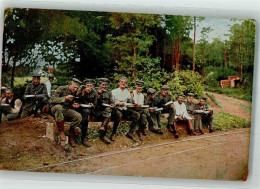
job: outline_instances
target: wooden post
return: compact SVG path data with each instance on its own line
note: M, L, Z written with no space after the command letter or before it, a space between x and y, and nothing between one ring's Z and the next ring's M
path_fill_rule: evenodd
M54 127L54 123L48 122L46 124L46 137L52 140L54 140L54 129L55 131Z

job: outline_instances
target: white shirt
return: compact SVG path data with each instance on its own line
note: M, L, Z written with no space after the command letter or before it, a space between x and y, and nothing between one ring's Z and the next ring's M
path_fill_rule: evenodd
M45 84L46 84L47 91L49 98L51 95L51 84L50 80L47 80Z
M115 103L115 104L119 102L122 102L124 105L124 107L120 107L119 109L124 110L128 109L125 107L128 99L132 99L131 98L130 92L126 89L122 90L120 88L116 88L118 89L115 89L111 91L112 93L113 99Z
M135 89L133 92L134 98L133 96L134 103L140 105L144 105L144 95L141 93L138 94Z
M14 108L11 108L11 113L19 113L21 109L22 105L22 103L20 99L16 99L14 103ZM7 101L6 103L7 98L4 98L1 103L2 104L7 104ZM10 102L12 99L9 100L9 101Z
M177 100L175 103L174 101L174 106L176 110L175 119L180 116L185 119L191 120L192 118L188 115L187 111L186 106L184 103L180 104L179 103Z

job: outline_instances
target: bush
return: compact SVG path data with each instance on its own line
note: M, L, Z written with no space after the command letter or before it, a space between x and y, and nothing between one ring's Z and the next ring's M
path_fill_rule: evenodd
M214 118L213 125L214 123L214 129L217 130L223 131L238 128L243 128L250 127L250 121L243 119L227 113L218 113Z

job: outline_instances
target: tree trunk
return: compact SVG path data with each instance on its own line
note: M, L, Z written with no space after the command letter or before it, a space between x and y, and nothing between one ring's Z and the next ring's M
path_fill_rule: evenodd
M163 65L163 69L165 70L166 56L166 39L164 39L164 52Z
M194 16L194 32L193 47L193 64L192 71L195 72L195 46L196 32L196 16Z
M11 86L13 89L14 85L14 77L16 65L16 61L14 58L13 62L14 60L12 69L11 82Z
M176 69L174 70L179 71L179 66L180 52L180 31L178 34L178 38L176 52L176 57L175 55L176 59Z
M203 69L202 72L204 78L205 76L205 69L206 59L206 55L204 51L203 62Z
M172 54L171 68L172 73L174 69L173 70L174 60L175 54L174 56L175 50L174 41L173 41Z
M244 35L245 31L243 28L243 36L242 41L241 54L241 58L240 63L241 61L240 68L240 79L242 82L243 72L243 51L245 39Z

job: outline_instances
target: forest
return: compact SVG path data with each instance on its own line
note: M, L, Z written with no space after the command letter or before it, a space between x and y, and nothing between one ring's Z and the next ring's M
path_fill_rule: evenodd
M129 87L138 79L145 81L145 89L152 87L158 90L162 84L168 84L173 94L193 92L197 97L201 96L205 90L222 93L251 101L253 78L255 43L255 21L251 19L230 19L229 32L225 34L225 39L218 36L209 38L209 34L214 31L215 27L202 27L206 17L156 14L95 12L39 9L25 9L7 8L4 14L3 56L2 63L2 85L15 87L17 91L22 91L24 85L15 85L15 78L30 76L37 67L54 68L53 73L57 80L55 85L65 85L73 76L80 79L106 77L111 80L110 88L115 88L119 77L123 75L129 78ZM245 82L234 89L227 88L221 89L218 82L222 79L226 79L230 75L239 75ZM203 28L198 32L198 27Z

